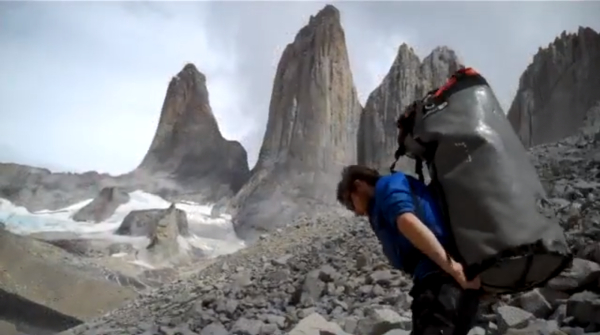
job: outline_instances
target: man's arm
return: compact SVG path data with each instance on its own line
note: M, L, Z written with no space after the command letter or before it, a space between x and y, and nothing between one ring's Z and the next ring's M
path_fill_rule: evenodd
M399 230L414 246L426 255L445 271L454 278L463 289L473 289L477 290L481 287L481 283L479 277L477 277L471 281L468 281L465 275L464 270L462 265L451 258L437 239L431 230L426 226L412 213L406 213L398 216L396 223Z
M399 231L412 243L414 247L418 249L438 265L442 269L450 275L455 276L454 262L444 248L430 229L417 217L413 213L407 212L397 217L396 224Z
M444 248L433 233L415 214L415 204L413 203L414 197L412 193L412 189L406 176L399 175L385 183L377 186L376 193L381 200L380 205L386 219L390 224L394 224L401 233L419 250L428 257L445 271L454 277L456 274L454 268L455 262L451 261Z

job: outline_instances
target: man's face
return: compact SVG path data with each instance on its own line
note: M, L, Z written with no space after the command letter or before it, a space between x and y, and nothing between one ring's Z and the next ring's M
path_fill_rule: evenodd
M348 194L346 202L346 207L357 215L360 216L364 216L368 215L368 207L370 199L370 193L371 193L369 185L362 181L356 180L354 183L354 187L352 191Z

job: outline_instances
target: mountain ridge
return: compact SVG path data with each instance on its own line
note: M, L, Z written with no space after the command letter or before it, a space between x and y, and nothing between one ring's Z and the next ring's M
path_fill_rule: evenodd
M588 27L580 27L576 33L568 33L564 31L545 47L540 47L533 60L522 74L519 80L519 87L507 114L508 118L524 144L528 147L558 140L576 133L577 129L582 126L586 112L600 99L600 34ZM564 113L567 109L571 113Z

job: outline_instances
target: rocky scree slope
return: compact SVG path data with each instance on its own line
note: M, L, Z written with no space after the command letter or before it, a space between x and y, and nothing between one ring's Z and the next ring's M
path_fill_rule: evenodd
M368 165L387 173L389 167L393 161L395 151L398 147L396 121L406 106L415 100L422 97L429 91L444 84L450 75L463 66L454 51L446 47L439 47L433 50L422 62L411 47L403 43L399 48L398 53L388 73L384 78L381 84L369 95L364 109L361 115L357 140L359 164ZM405 171L413 172L414 166L411 160L404 158L398 164L396 169Z
M261 233L283 225L298 213L314 211L318 205L332 205L335 201L335 185L342 167L356 161L356 133L361 109L353 83L339 11L334 6L326 6L299 31L294 41L285 48L276 72L269 112L267 128L256 166L249 181L229 204L229 211L233 214L236 231L242 238L253 240Z
M5 298L14 301L28 301L30 305L35 305L76 320L88 320L103 314L119 306L126 300L134 297L138 294L130 287L121 286L104 277L101 270L55 246L31 238L13 234L0 228L0 287L0 306L7 306ZM5 310L0 307L1 314L11 314L15 323L34 324L42 320L32 319L33 314L26 313L15 315L13 310Z
M590 259L600 263L600 251L596 242L600 241L600 207L597 200L600 194L600 104L599 103L589 110L584 119L584 126L574 135L557 142L534 147L530 150L531 156L540 174L541 180L548 194L548 201L546 208L553 208L549 215L557 215L562 221L561 223L569 229L567 236L571 238L570 242L576 252L583 256L596 255Z
M508 113L508 117L523 142L527 147L555 141L574 134L582 124L585 113L600 99L600 34L590 28L580 27L577 33L572 34L564 32L545 48L540 48L532 62L521 76L517 93Z
M227 140L223 138L210 106L205 77L193 64L187 64L171 81L168 88L154 139L145 157L139 167L130 173L118 176L113 176L92 171L84 173L53 173L46 169L10 163L0 163L0 197L33 211L44 209L58 209L95 196L104 189L118 187L124 192L141 190L174 200L180 198L200 202L215 202L223 198L233 196L249 178L249 171L246 152L239 142ZM82 215L86 219L95 220L88 215Z
M366 221L349 216L345 211L330 212L299 219L291 226L278 230L249 247L234 254L221 257L212 265L192 277L168 284L103 317L68 331L63 334L163 334L207 335L214 334L406 334L410 331L410 279L388 267L380 251L380 247ZM478 325L470 334L567 334L572 335L600 332L600 212L600 207L595 200L600 196L600 171L594 162L600 155L600 139L598 122L591 120L587 124L596 124L595 130L586 129L576 136L557 143L536 147L531 150L531 156L549 191L549 198L540 204L540 209L549 216L556 217L567 231L569 241L577 254L573 267L550 282L546 287L517 295L485 300L481 307Z

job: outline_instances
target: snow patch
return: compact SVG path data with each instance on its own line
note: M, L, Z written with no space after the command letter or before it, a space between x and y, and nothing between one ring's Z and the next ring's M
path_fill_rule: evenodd
M111 217L102 223L78 222L70 219L76 212L91 202L93 199L85 200L58 210L42 210L30 213L25 207L16 206L6 199L0 198L0 221L6 225L6 229L15 233L24 235L41 232L69 232L77 234L82 238L99 238L134 244L138 244L148 240L144 237L115 236L114 231L118 228L127 214L134 210L159 209L165 209L171 206L170 202L158 196L138 190L130 193L130 200L126 203L119 206ZM181 248L185 250L190 250L192 246L201 249L208 256L217 256L234 252L245 247L245 243L235 236L230 215L211 216L212 205L202 205L187 201L176 202L176 207L186 213L190 231L194 231L194 226L203 227L210 226L227 231L226 238L218 239L200 236L193 234L189 237L179 237L178 241ZM145 267L152 266L148 264L137 264Z

